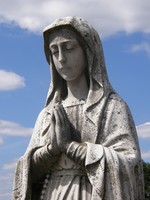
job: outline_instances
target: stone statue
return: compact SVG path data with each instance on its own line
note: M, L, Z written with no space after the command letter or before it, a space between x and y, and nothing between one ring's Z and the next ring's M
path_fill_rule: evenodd
M142 163L136 130L131 114L127 105L118 95L114 90L109 82L105 66L102 46L97 32L86 21L79 17L65 17L57 20L44 29L44 46L46 58L50 65L51 73L51 81L45 106L37 119L31 140L25 154L18 161L15 175L13 195L14 200L144 200Z

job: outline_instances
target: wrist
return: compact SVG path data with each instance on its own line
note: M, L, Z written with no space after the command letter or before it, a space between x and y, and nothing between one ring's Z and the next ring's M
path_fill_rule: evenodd
M66 154L69 147L72 142L69 142L64 146L64 150Z
M74 141L72 142L71 143L68 149L67 148L67 153L66 153L69 158L72 159L72 160L80 165L84 165L83 166L85 165L85 161L87 149L87 147L86 143L79 143Z
M55 149L51 147L53 146L50 144L48 144L47 147L47 149L50 155L55 156L59 155L60 153L61 152Z
M70 154L70 152L74 152L79 146L81 144L75 141L71 141L73 142L69 142L71 143L69 144L67 149L66 152L68 154Z

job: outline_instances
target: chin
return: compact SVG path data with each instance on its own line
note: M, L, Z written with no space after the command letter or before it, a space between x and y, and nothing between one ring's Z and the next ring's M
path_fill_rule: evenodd
M62 76L64 80L69 82L72 81L76 80L76 78L74 77Z

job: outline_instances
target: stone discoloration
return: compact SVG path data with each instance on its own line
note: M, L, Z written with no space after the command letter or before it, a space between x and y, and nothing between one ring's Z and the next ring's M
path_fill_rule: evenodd
M140 152L136 130L130 111L127 105L116 93L109 82L107 75L102 47L99 36L95 29L80 17L67 17L59 19L44 29L44 44L46 59L50 65L51 73L51 81L45 106L38 117L31 140L24 156L19 159L16 170L14 185L13 199L28 200L47 200L51 199L56 200L120 200L144 200L143 185L143 176ZM80 63L82 68L77 69ZM75 71L73 66L76 66L77 72ZM78 66L74 65L78 63Z

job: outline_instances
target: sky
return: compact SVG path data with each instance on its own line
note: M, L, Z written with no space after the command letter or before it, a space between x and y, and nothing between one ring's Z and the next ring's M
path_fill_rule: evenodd
M130 108L134 119L138 134L142 157L145 162L150 162L150 81L150 28L149 24L150 14L150 1L148 0L91 0L79 0L73 1L61 0L0 0L0 159L0 199L5 200L10 200L11 198L14 172L17 159L24 154L30 139L35 122L38 115L45 103L50 81L49 65L46 61L43 48L43 39L42 32L45 27L50 24L56 19L63 16L80 16L87 20L98 32L101 38L103 46L107 70L110 81L116 91L127 103Z

